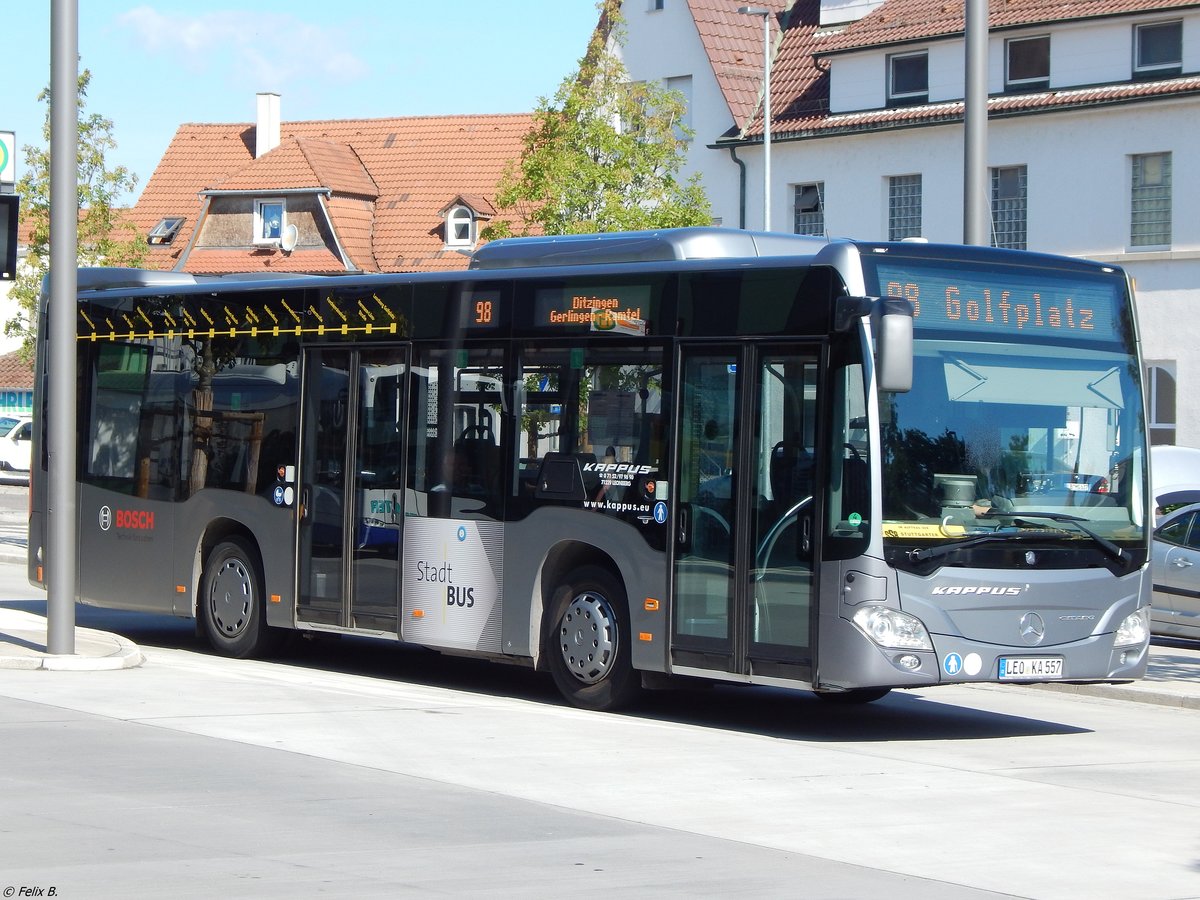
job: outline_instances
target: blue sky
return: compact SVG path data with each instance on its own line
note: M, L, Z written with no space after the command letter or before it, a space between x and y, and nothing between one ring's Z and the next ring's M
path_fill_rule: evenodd
M574 70L599 15L594 0L256 0L252 3L223 0L159 0L153 4L131 0L78 0L80 67L92 70L86 110L112 119L118 148L109 155L109 164L126 166L138 176L140 192L181 122L253 122L257 91L279 92L283 121L438 114L531 112L540 97L553 95L563 78ZM3 15L5 41L0 57L0 131L15 131L18 148L40 143L46 108L36 97L50 81L50 0L9 0ZM24 154L18 151L17 178L24 173Z

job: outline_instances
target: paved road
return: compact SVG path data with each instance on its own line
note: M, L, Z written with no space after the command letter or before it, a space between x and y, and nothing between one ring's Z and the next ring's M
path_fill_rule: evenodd
M233 896L632 896L1174 898L1200 896L1200 796L1189 787L1200 779L1200 713L1190 710L1009 687L961 687L900 694L863 709L839 709L784 690L726 688L656 694L629 716L587 713L562 706L547 679L534 673L359 640L305 642L274 662L214 658L178 623L133 616L148 661L140 668L114 672L5 672L0 680L0 823L0 884L55 886L68 897Z
M0 886L72 897L518 896L637 897L1174 898L1200 897L1200 730L1200 710L1011 686L958 687L897 694L869 707L841 710L789 691L727 688L655 694L630 715L592 714L564 707L541 674L359 639L297 641L276 661L241 661L212 657L184 620L79 608L79 625L121 632L138 642L148 657L140 668L108 672L0 671ZM1 606L30 612L45 608L17 565L0 563ZM1196 671L1194 650L1156 645L1156 654L1184 659L1168 676L1177 685Z

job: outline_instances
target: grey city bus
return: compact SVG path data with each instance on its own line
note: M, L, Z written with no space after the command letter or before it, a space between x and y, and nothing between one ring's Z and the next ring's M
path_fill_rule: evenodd
M1147 435L1133 295L1124 272L1108 265L1022 252L920 243L870 243L704 228L642 233L502 240L479 249L466 272L273 277L92 269L78 272L78 600L84 604L193 617L217 651L239 657L267 653L286 630L368 635L547 670L571 704L602 710L626 704L642 689L694 679L803 688L833 702L870 702L895 689L970 682L1126 681L1143 675L1147 662L1149 601ZM28 577L42 585L46 534L46 346L39 342Z

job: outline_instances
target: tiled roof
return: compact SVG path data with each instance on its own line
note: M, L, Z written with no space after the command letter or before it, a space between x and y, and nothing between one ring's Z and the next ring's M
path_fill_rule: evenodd
M1108 86L1069 89L990 97L987 105L989 118L1001 118L1007 115L1079 108L1094 105L1134 101L1159 96L1184 96L1200 94L1200 77L1187 77L1154 82L1139 82ZM939 124L962 120L964 112L964 101L957 101L829 115L821 114L785 120L774 119L772 137L795 139L886 128Z
M878 128L928 124L962 119L963 101L872 110L834 115L829 114L829 75L817 62L832 50L874 46L893 40L884 34L925 35L963 33L963 0L889 0L869 15L840 33L819 25L819 0L797 0L791 11L784 36L772 68L772 138L807 137ZM1158 96L1195 94L1198 88L1196 78L1177 78L1158 81L1142 81L1082 89L1067 89L992 97L988 104L989 116L1057 110L1106 103L1128 102ZM991 0L990 27L1189 7L1200 7L1198 0L1020 0ZM763 132L761 110L739 137L760 140ZM895 22L893 32L880 23Z
M350 146L322 140L290 139L215 186L214 190L225 191L261 190L265 184L279 190L326 188L336 192L375 198L379 195L377 187Z
M195 248L189 256L189 264L186 270L193 273L220 274L261 271L302 272L317 274L345 273L346 268L334 253L324 249L318 250L298 249L286 255L278 251L269 249L249 250Z
M455 205L463 204L483 216L490 218L495 215L496 210L490 199L482 195L474 194L458 194L449 202L443 206L439 213L443 215Z
M964 0L888 0L884 4L831 39L823 51L833 52L962 34L964 30ZM989 25L990 29L1036 25L1069 20L1200 7L1198 0L989 0Z
M18 389L32 388L34 384L33 365L31 360L22 360L20 351L0 355L0 385L5 388Z
M172 269L193 238L202 205L201 191L326 188L333 192L326 204L343 249L355 267L388 271L463 269L468 261L463 255L444 249L439 212L455 195L492 197L506 162L521 156L523 136L533 127L529 114L288 122L281 123L279 147L254 160L254 124L185 124L180 127L130 215L143 235L164 217L186 216L184 228L170 245L151 247L149 267ZM248 246L244 249L192 250L185 269L196 273L273 268L282 271L344 271L335 254L299 249L286 257L280 252Z
M742 129L756 112L762 99L763 77L763 27L760 17L738 13L738 7L746 5L744 0L687 0L701 40L712 66L714 74L738 129ZM762 0L756 5L776 11L776 15L769 16L773 49L778 46L781 31L779 19L789 0Z

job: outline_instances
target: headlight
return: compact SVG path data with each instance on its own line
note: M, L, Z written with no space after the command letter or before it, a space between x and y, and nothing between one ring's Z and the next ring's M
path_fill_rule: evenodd
M923 623L916 617L901 611L879 606L869 606L858 610L853 617L854 623L877 644L885 648L902 649L933 650L931 640Z
M1147 608L1142 608L1126 617L1119 626L1116 632L1114 643L1114 647L1134 646L1144 644L1148 638Z

